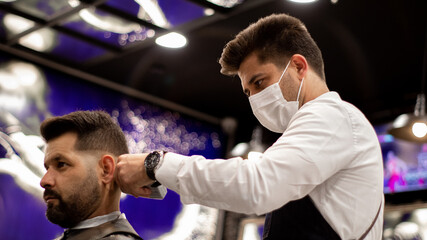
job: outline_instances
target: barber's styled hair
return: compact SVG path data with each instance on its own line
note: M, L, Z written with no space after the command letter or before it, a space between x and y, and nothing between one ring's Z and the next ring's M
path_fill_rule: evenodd
M103 111L77 111L66 115L48 118L41 123L40 130L42 137L48 142L66 133L71 132L77 133L78 137L77 141L75 145L75 149L83 151L88 150L99 150L111 153L117 156L128 153L127 143L123 132L119 126L113 121L109 114Z
M220 60L222 74L231 76L236 75L239 68L242 62L246 57L252 53L256 53L260 62L263 63L270 62L279 67L284 67L292 55L296 54L300 54L304 56L314 71L321 79L325 80L324 71L324 65L321 52L314 40L312 38L304 24L297 18L284 14L274 14L260 19L236 35L234 39L227 43L223 50Z

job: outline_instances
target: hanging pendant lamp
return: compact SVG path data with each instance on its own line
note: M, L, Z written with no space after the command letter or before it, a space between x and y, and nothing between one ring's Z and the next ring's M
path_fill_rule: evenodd
M417 95L417 99L415 109L413 114L403 114L398 117L393 123L392 128L387 132L396 138L401 139L412 142L423 143L427 143L427 117L425 114L425 95L424 93L427 74L426 63L427 65L427 28L426 30L425 43L424 50L423 69L421 83L421 89L422 93Z

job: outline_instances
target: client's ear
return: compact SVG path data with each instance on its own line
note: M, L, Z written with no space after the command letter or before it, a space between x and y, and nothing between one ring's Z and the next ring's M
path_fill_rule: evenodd
M110 183L114 181L114 173L116 165L115 160L111 155L103 155L101 160L100 161L101 166L102 170L102 174L101 179L103 183Z

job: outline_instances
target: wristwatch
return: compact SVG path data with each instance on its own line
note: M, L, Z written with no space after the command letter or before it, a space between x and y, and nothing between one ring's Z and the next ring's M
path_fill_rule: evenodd
M145 159L145 163L144 163L147 176L152 180L157 181L155 177L155 171L161 159L162 157L163 159L164 152L162 151L153 151L147 155Z

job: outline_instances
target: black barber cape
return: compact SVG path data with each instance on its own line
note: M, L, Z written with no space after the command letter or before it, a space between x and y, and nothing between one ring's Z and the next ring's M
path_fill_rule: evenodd
M66 230L63 235L54 240L86 240L105 239L126 240L135 239L142 240L142 239L133 228L127 220L127 219L118 218L112 221L107 222L98 226L90 228L70 230Z

